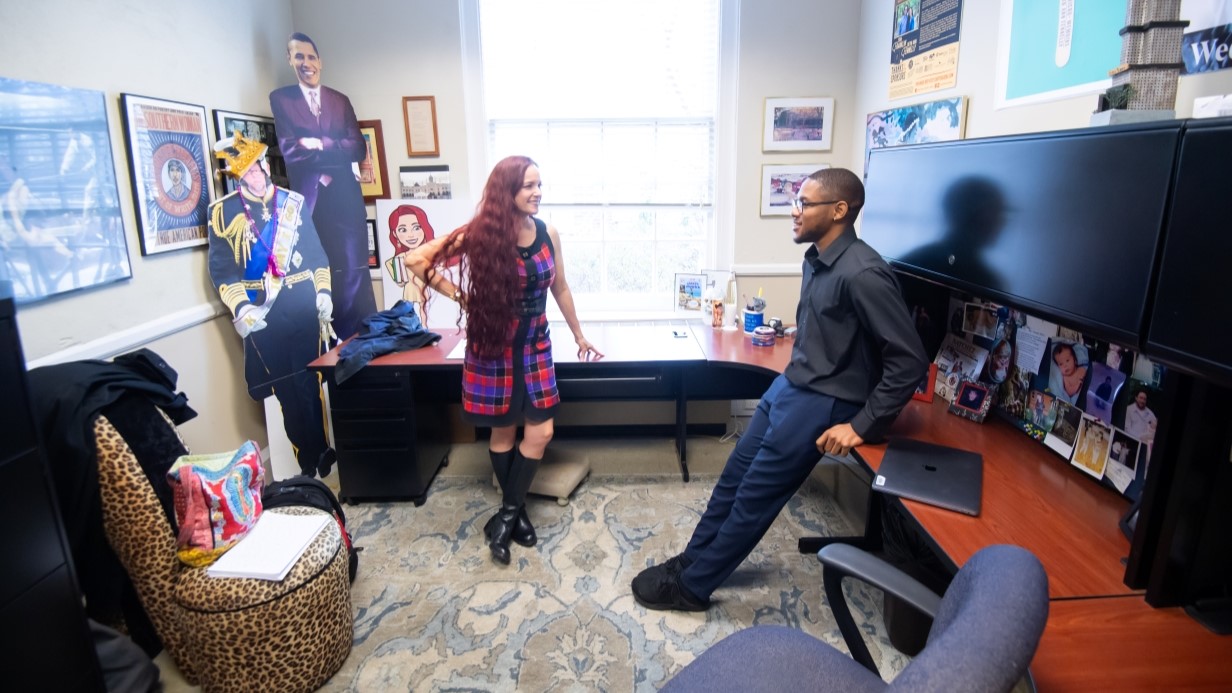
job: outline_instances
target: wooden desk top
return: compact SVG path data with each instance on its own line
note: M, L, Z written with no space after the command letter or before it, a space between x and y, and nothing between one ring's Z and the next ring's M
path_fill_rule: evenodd
M980 452L984 459L983 499L980 517L972 517L910 500L901 501L955 566L962 566L978 549L993 543L1011 543L1025 547L1039 557L1049 576L1050 595L1055 598L1121 595L1135 593L1123 583L1124 567L1120 560L1129 555L1130 543L1119 530L1118 521L1130 504L1118 494L1072 468L1067 461L994 415L982 425L948 413L948 403L938 397L931 403L912 401L894 424L890 434ZM885 444L860 446L858 453L874 471L879 467L885 451Z
M588 324L584 326L586 338L605 355L595 363L612 364L704 362L707 357L696 339L690 335L688 329L677 326L620 326L608 324ZM445 358L465 336L454 328L443 328L438 333L443 337L436 345L384 355L373 359L369 365L384 366L412 366L426 368L461 368L462 360ZM576 345L568 328L562 324L552 324L553 358L557 366L582 363L578 358ZM337 365L340 345L310 363L309 369L331 369ZM675 336L677 331L684 336Z
M708 361L781 373L785 370L790 361L793 341L786 339L778 339L773 347L754 346L750 336L739 330L716 329L702 325L693 325L691 329L705 356Z
M1049 617L1031 668L1038 690L1044 693L1076 691L1131 691L1197 690L1226 691L1232 688L1232 637L1214 635L1178 608L1154 609L1137 595L1104 599L1086 599L1051 602Z

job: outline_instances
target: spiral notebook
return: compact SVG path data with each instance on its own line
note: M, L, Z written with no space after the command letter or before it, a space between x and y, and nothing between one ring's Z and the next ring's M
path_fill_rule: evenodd
M874 490L936 506L977 517L981 511L983 458L979 453L937 445L905 438L890 439L872 484Z

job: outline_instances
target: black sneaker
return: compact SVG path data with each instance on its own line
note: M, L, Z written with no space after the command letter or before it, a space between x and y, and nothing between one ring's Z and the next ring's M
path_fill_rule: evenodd
M710 604L709 600L699 600L688 592L681 583L679 573L672 574L663 569L668 565L666 563L662 566L654 566L643 571L632 582L632 592L636 601L644 607L653 610L672 610L698 612L707 610Z

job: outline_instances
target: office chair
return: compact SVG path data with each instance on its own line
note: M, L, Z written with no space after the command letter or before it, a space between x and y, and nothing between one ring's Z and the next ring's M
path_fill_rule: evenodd
M808 691L1008 691L1024 678L1027 688L1034 689L1028 670L1047 618L1049 601L1046 575L1038 559L1023 548L1005 545L988 546L975 554L958 572L943 599L885 562L857 548L835 543L820 551L826 595L853 658L799 630L781 626L755 626L725 637L684 668L661 690L670 693L732 690L789 693ZM882 680L846 604L840 584L844 577L858 578L895 595L934 618L926 646L889 685Z

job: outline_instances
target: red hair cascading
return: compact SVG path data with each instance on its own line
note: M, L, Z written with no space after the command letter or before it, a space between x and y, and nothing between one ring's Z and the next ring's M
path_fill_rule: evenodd
M517 248L519 213L515 204L515 198L523 183L526 170L536 162L524 156L509 156L497 163L489 177L474 217L460 229L466 234L461 244L445 248L438 260L438 265L452 265L461 255L461 272L467 303L467 332L468 348L481 358L497 358L512 346L512 331L517 315L517 301L520 297L519 276L520 257Z

